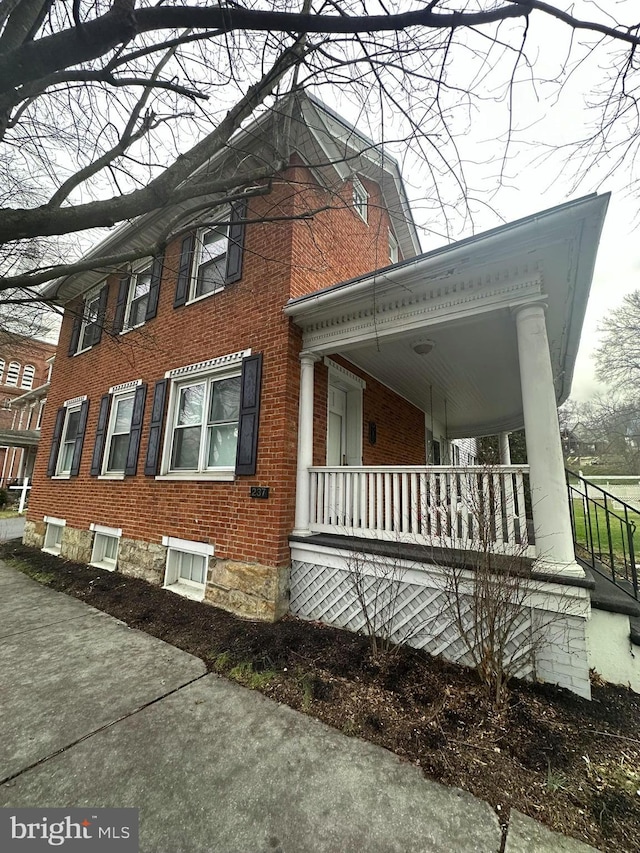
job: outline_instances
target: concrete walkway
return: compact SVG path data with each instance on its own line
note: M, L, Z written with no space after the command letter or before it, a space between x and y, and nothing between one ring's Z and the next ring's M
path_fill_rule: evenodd
M49 590L0 562L0 718L0 806L133 807L140 809L140 852L145 853L403 853L470 852L497 853L503 844L499 824L490 806L466 793L425 780L421 771L380 748L337 731L206 671L202 661L65 595ZM579 852L593 849L569 840L514 812L505 846L507 853Z

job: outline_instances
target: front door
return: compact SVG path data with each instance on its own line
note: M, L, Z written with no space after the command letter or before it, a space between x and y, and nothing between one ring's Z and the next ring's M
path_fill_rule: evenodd
M347 392L330 384L328 405L327 466L341 466L346 464Z

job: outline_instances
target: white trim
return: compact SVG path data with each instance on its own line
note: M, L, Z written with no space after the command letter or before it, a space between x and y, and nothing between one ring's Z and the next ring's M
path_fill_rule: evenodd
M89 529L94 532L101 534L115 537L119 538L122 537L122 528L114 528L107 526L95 523L90 523Z
M46 523L61 526L66 526L66 520L60 518L44 515L42 520Z
M110 480L119 481L125 479L125 474L122 472L115 472L111 473L107 473L98 475L97 480Z
M162 544L166 547L170 549L187 552L209 557L214 555L214 545L190 540L184 540L179 538L168 536L162 536Z
M67 408L75 405L80 404L88 399L87 395L83 395L65 401L62 405Z
M366 389L366 381L331 359L325 356L323 362L330 370L340 374L340 376L349 381L349 383L363 390Z
M70 479L70 473L66 473L62 474L58 474L52 475L51 479L54 480L66 480Z
M208 481L231 482L235 481L235 468L213 470L208 472L187 472L183 473L175 472L155 476L155 480L166 481Z
M142 379L139 379L132 381L113 386L108 389L108 394L118 394L126 391L135 389L142 384Z
M201 373L207 373L220 368L240 365L243 359L251 354L251 347L244 350L211 359L171 370L165 372L165 378L175 379L184 376L189 376Z

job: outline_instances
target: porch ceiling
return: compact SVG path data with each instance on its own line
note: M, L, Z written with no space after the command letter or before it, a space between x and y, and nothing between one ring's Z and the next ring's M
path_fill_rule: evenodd
M514 308L532 301L547 303L546 319L556 396L560 404L568 395L601 231L609 196L592 195L390 267L375 274L341 284L288 303L284 311L302 328L304 349L327 355L338 353L445 424L450 438L494 433L523 426L522 401ZM427 340L435 345L427 355L415 354L415 343Z

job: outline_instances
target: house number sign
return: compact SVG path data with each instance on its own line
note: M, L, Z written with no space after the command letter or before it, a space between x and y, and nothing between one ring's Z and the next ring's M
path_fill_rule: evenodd
M269 487L259 486L250 486L250 497L260 499L269 499Z

